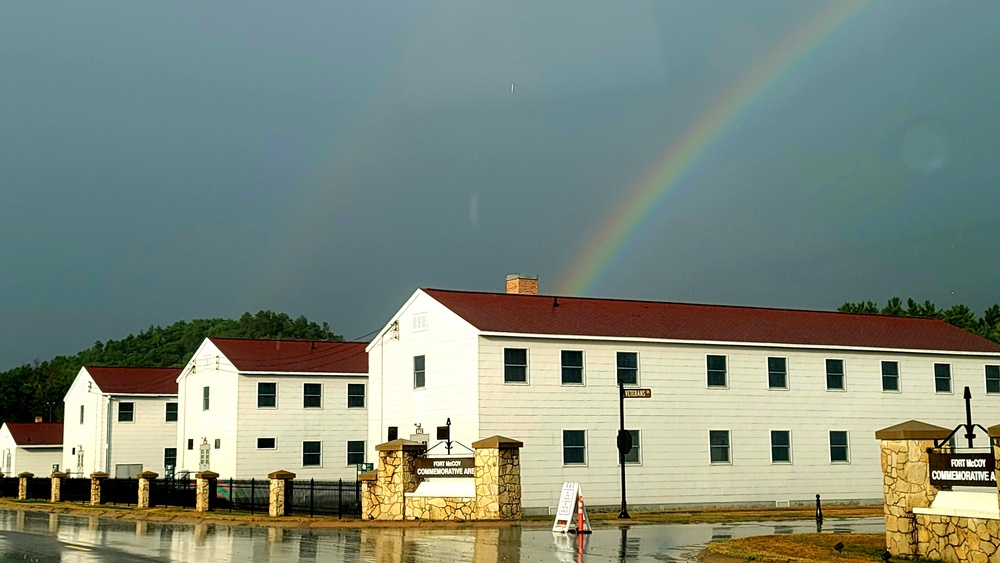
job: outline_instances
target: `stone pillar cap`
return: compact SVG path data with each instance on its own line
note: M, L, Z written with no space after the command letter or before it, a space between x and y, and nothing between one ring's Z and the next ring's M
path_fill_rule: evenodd
M211 471L205 471L194 474L196 479L217 479L219 476L219 474Z
M64 479L68 477L68 475L64 472L55 472L50 475L51 478L55 478Z
M94 472L89 476L93 479L105 479L109 477L109 474L105 472Z
M944 428L919 421L911 420L893 426L876 431L875 436L877 440L921 440L942 439L947 437L951 433L950 429Z
M144 471L138 474L138 478L150 480L148 479L156 479L158 476L158 474L154 472L150 471Z
M426 446L421 442L417 442L404 439L396 439L376 446L376 451L422 451L426 449Z
M523 448L523 442L519 441L499 435L495 435L472 443L472 447L475 449L486 449L490 448L501 449L508 449Z
M34 477L34 474L29 472L23 472L18 475L19 478L30 478Z
M1000 437L1000 424L989 427L987 430L990 437Z
M296 474L285 470L278 470L267 475L269 479L294 479L296 476Z
M377 470L371 470L373 471L364 472L358 475L358 481L373 481L377 479Z

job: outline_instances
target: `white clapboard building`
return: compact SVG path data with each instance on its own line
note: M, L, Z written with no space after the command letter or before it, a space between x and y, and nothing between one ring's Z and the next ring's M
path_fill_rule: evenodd
M44 423L39 416L34 423L4 423L0 429L0 470L6 477L14 477L26 471L38 477L47 477L54 471L59 471L62 453L62 423Z
M334 479L354 479L367 454L368 362L365 352L366 343L208 338L202 344L178 378L179 414L177 441L179 469L192 472L210 470L225 478L262 478L279 469L291 471L301 478Z
M142 471L153 471L164 477L170 467L176 466L176 456L178 405L176 380L181 372L179 368L113 367L83 366L64 397L63 450L60 455L63 471L75 477L86 477L95 472L105 472L116 478L135 477Z
M635 444L626 461L630 506L803 503L818 494L831 501L874 501L882 497L882 473L874 431L912 418L951 428L964 420L963 387L972 388L974 417L986 426L1000 421L988 417L1000 407L1000 345L934 319L808 311L537 295L537 279L510 276L507 294L417 289L369 346L369 443L374 446L396 436L407 437L417 424L432 429L451 421L452 438L466 445L477 439L498 434L522 441L523 505L528 513L553 511L563 482L580 482L589 505L615 506L621 502L616 438L619 427L618 377L630 388L649 389L652 397L625 400L625 424Z

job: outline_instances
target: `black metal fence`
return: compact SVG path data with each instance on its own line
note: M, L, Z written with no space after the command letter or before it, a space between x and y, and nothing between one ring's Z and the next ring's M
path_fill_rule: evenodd
M51 498L52 483L51 478L27 478L27 499L46 500L50 500Z
M19 478L13 477L0 478L0 497L8 497L15 498L18 496Z
M211 508L222 510L226 509L230 512L235 511L247 511L252 514L261 513L267 513L269 509L269 481L253 479L230 479L225 481L221 480L217 482L217 503Z
M63 478L60 487L60 497L62 501L86 503L90 502L91 483L91 479L79 478Z
M286 485L286 514L307 514L311 517L315 515L335 515L339 517L361 517L361 490L360 481L319 481L311 479L309 480L289 480Z
M175 478L173 479L157 479L151 481L150 496L150 506L167 507L196 508L196 482L188 478Z
M130 478L122 479L115 479L109 478L102 480L101 488L101 503L115 505L122 504L129 506L138 503L138 480Z

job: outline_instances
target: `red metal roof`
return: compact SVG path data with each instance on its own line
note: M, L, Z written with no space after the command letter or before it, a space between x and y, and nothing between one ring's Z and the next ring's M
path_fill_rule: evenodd
M20 446L61 446L63 443L63 423L13 423L9 422L5 423L11 434L16 444Z
M367 342L343 342L280 340L260 340L217 338L213 337L209 339L239 371L268 372L274 373L293 372L368 374L368 358L365 350Z
M175 395L179 392L176 381L183 368L146 368L124 367L84 366L102 392L112 394L139 394L162 395Z
M937 319L815 311L678 303L496 293L487 293L424 289L426 293L481 331L549 335L574 335L613 338L642 338L676 340L762 343L1000 353L1000 345Z

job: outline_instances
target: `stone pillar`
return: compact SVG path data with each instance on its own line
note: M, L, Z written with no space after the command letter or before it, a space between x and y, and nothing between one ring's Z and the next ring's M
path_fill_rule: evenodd
M145 471L138 474L138 492L137 509L145 509L150 508L150 494L153 482L158 476L157 472Z
M110 476L104 472L96 472L91 474L91 486L90 503L93 507L101 504L102 481Z
M379 458L377 472L379 495L378 503L379 507L378 514L374 519L381 520L405 520L405 511L404 494L415 491L419 481L416 475L415 460L426 449L423 443L403 439L398 439L376 446Z
M206 512L212 510L217 492L217 484L218 474L210 471L196 473L196 512Z
M28 479L35 477L32 473L24 472L18 475L19 480L18 489L18 500L26 500L27 498Z
M886 544L888 552L897 557L914 557L918 555L917 545L916 520L912 508L929 506L939 490L930 485L930 476L928 450L934 447L934 439L944 439L950 434L950 430L918 421L912 420L875 432L881 447L881 464L883 475L884 510L886 523Z
M61 488L62 480L66 478L67 474L63 472L56 472L51 474L51 491L50 502L55 503L60 502L61 498Z
M475 454L475 481L476 499L475 518L483 520L502 520L519 519L521 515L521 490L519 452L524 443L497 435L472 443Z
M995 425L988 428L988 433L992 447L993 454L994 454L996 467L994 468L995 476L1000 476L1000 425ZM1000 503L1000 494L998 494L998 503ZM998 487L1000 487L1000 480L998 480Z
M362 520L369 520L376 519L380 511L379 498L380 500L380 489L378 485L377 474L377 470L374 470L362 473L357 477L361 484L361 505L362 509L361 516Z
M287 486L287 482L295 478L296 474L283 470L279 470L269 474L269 515L272 517L285 516L287 509L286 504L287 496L286 491L290 490Z

